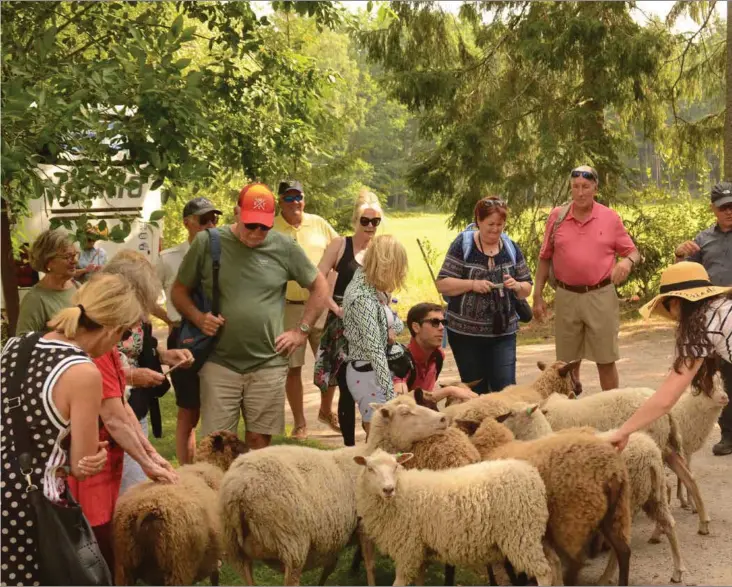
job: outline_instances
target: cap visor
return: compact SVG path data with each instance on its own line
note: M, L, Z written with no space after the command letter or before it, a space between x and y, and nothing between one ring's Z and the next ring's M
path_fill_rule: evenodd
M270 228L274 225L274 214L265 212L255 211L242 211L240 214L240 221L245 224L261 224Z
M212 212L222 215L223 213L219 210L215 208L211 207L206 207L204 208L199 210L192 214L198 216L199 216Z
M719 207L720 207L727 204L732 203L732 196L725 196L723 197L718 199L712 202L714 206Z

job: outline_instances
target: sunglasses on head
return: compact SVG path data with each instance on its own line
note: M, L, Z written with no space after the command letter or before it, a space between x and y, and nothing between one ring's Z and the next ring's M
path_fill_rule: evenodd
M381 219L380 217L370 218L365 217L361 217L359 221L361 225L361 226L365 227L369 225L370 224L374 227L376 227L380 225Z
M481 200L479 204L483 207L491 207L496 206L505 208L506 204L503 200L499 199L489 199L485 200Z
M303 200L304 196L301 194L296 194L294 195L286 195L282 197L283 201L287 203L301 202Z
M252 231L259 230L265 232L269 231L272 228L259 223L244 223L244 227L248 230Z
M447 320L443 318L444 319L434 318L429 318L431 319L426 319L421 321L420 324L429 323L432 327L437 328L441 325L446 327L447 321Z
M582 177L583 178L592 181L597 181L597 178L594 173L588 171L574 170L571 173L571 177L574 178Z

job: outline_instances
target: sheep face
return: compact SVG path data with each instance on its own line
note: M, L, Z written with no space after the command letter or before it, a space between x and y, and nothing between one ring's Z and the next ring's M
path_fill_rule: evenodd
M711 396L705 396L712 405L716 408L723 408L727 406L729 402L729 398L724 388L720 377L715 377L714 385Z
M385 404L370 404L375 412L372 422L372 428L382 428L384 436L388 436L391 445L397 450L409 450L414 443L430 437L446 429L449 423L447 416L416 404L415 400L408 396L401 396Z
M198 445L196 453L196 462L207 462L217 466L226 471L238 456L247 452L246 444L234 433L225 430L221 430L212 433L203 438Z
M566 363L562 361L558 361L548 366L542 361L538 361L537 365L542 374L534 384L535 387L541 387L550 392L560 393L574 399L582 393L582 385L579 379L579 372L580 360Z
M395 496L398 482L397 472L401 464L405 463L413 457L412 453L399 453L395 456L378 449L369 457L359 456L354 457L354 461L365 468L362 474L367 487L372 494L381 496L384 500L390 500Z
M511 407L507 413L497 419L513 433L517 439L524 440L529 440L542 437L552 432L551 426L537 404L518 403Z

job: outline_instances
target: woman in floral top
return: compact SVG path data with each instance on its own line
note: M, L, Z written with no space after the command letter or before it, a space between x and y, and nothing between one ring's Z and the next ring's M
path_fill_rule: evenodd
M347 388L359 408L364 429L368 433L372 414L371 403L382 403L391 399L395 393L387 359L389 328L382 300L384 292L392 292L403 287L407 271L407 255L403 246L390 234L375 237L365 256L363 267L358 269L346 290L343 303L344 334L348 342L347 364L343 378Z

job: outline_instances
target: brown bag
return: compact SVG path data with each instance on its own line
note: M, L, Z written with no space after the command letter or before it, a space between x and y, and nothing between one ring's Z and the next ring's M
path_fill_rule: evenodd
M561 223L563 222L567 215L571 206L571 202L562 206L552 226L549 241L554 252L555 233ZM549 259L549 273L547 283L555 290L557 282L553 266L553 259Z

